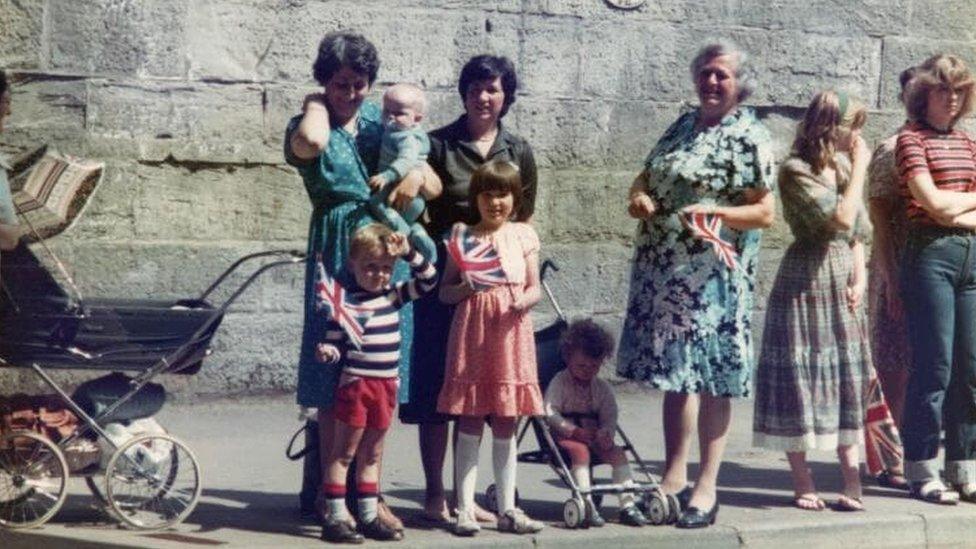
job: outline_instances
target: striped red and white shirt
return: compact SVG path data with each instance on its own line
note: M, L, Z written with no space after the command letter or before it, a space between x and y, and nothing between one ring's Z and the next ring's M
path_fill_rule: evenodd
M402 282L383 292L372 293L361 290L350 289L349 296L360 306L369 310L371 314L364 327L363 341L360 350L349 344L345 331L331 319L327 321L324 342L335 345L340 351L343 373L366 377L397 378L401 343L399 317L399 310L403 305L433 292L437 281L437 272L434 266L413 249L406 258L410 265L413 277L410 281Z
M896 160L902 193L906 200L909 221L932 225L938 224L911 194L907 182L917 175L928 173L938 189L945 191L962 192L976 192L976 143L965 133L959 130L941 132L923 123L913 122L905 126L898 136L896 148Z

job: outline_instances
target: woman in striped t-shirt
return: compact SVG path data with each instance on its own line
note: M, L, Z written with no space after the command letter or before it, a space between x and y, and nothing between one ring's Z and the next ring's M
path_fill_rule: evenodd
M953 126L973 108L973 77L963 62L952 55L936 55L922 64L908 91L906 104L911 122L899 134L895 153L901 184L906 197L909 226L907 248L904 259L904 294L913 358L906 398L903 431L907 475L914 497L935 503L954 504L961 498L976 503L976 331L976 198L976 145L970 137ZM942 427L946 432L945 477L952 486L943 485L936 460Z

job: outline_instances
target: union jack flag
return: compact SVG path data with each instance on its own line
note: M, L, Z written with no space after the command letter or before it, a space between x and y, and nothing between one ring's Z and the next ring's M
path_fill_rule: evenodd
M357 304L343 287L334 279L329 276L322 261L318 260L316 264L316 277L315 282L316 306L318 310L323 312L339 325L347 335L350 342L356 349L361 349L364 340L365 330L365 325L371 315L370 310Z
M701 239L710 244L718 257L729 269L739 269L738 253L732 243L722 238L721 234L722 222L719 216L702 212L685 213L684 220L685 224L691 231L694 236Z
M903 463L903 451L900 436L881 388L877 375L872 375L867 388L865 418L865 442L867 467L872 475L876 476L884 471L900 470Z
M493 244L489 241L479 241L469 234L466 226L460 223L453 226L449 239L445 243L449 255L457 266L462 276L475 290L479 291L507 283L508 279L502 267L500 258Z

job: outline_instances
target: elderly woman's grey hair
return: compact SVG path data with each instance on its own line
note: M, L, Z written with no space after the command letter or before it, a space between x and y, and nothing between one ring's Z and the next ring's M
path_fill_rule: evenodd
M737 80L738 92L738 101L740 102L752 95L756 86L756 72L749 60L748 54L731 41L723 39L705 45L700 49L692 61L690 67L692 77L697 78L699 72L702 67L716 57L729 56L735 59L735 73Z

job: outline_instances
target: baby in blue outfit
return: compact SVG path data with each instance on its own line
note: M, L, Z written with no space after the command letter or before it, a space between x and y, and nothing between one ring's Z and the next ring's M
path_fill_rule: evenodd
M369 185L375 191L369 201L370 212L378 220L396 231L407 235L412 246L431 263L436 262L436 250L434 242L417 220L425 209L425 200L419 196L413 198L407 206L398 211L387 204L389 194L410 170L424 166L430 150L430 143L427 135L420 125L426 112L426 99L422 90L411 84L399 83L388 88L383 97L383 112L384 132L381 143L378 173L369 179Z

